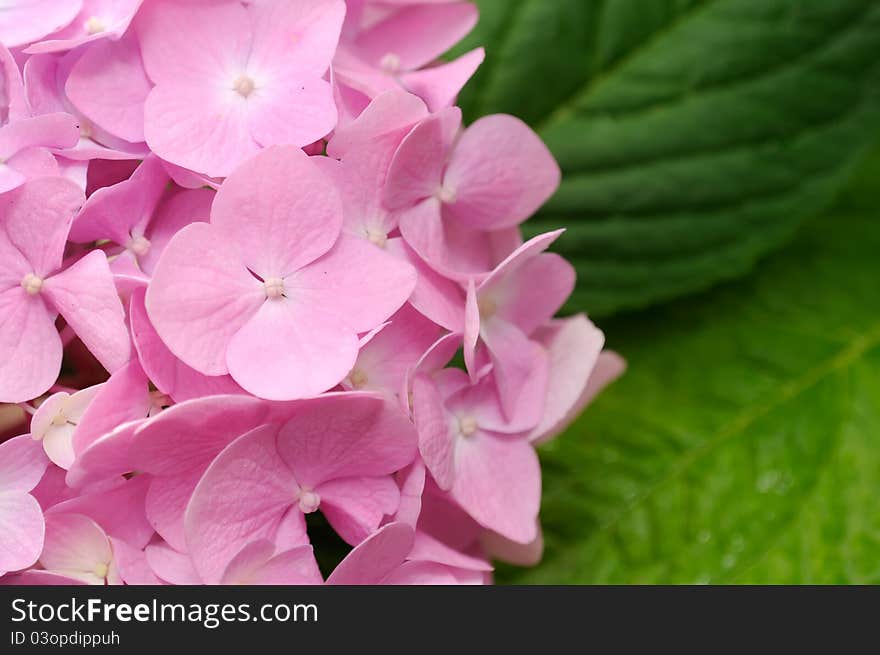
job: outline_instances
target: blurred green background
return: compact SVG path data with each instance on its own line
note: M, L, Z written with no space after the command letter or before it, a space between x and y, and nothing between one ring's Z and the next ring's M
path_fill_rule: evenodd
M563 186L540 215L526 224L529 232L567 226L559 250L576 263L580 283L567 311L587 311L606 332L609 346L626 356L630 371L596 401L567 433L543 449L546 561L535 569L500 568L499 583L880 583L880 332L880 151L873 151L880 129L880 3L875 0L478 0L482 22L461 49L485 44L488 59L460 100L468 119L495 112L513 113L530 122L547 141L565 171Z

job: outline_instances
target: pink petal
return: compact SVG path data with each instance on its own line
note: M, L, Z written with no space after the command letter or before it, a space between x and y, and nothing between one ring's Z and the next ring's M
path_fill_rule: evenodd
M340 0L302 0L295 3L254 3L250 9L254 22L253 49L250 54L248 63L257 70L273 73L292 72L316 78L322 77L327 70L336 49L346 10L345 3Z
M480 571L491 571L493 567L484 557L472 555L455 549L423 531L416 531L413 548L408 557L411 560L439 563L452 567Z
M264 278L284 278L326 253L338 238L342 222L341 201L334 185L300 149L288 146L267 148L242 166L224 182L214 202L211 222L239 244L247 267Z
M43 279L59 268L72 218L84 201L83 191L67 179L58 177L31 180L13 191L0 195L0 223L4 228L5 239L0 235L0 242L8 240L24 257L31 266L30 271Z
M54 505L46 514L47 518L59 514L75 514L87 516L94 521L110 536L121 539L136 547L144 547L155 532L145 517L145 497L151 482L150 477L145 475L137 475L129 479L124 480L112 488L106 489L99 486L90 487L86 493Z
M424 120L405 137L395 155L388 174L388 182L384 190L384 204L391 209L405 209L435 194L440 188L448 154L461 122L461 110L454 107L444 110Z
M152 89L144 104L144 129L145 139L151 150L164 159L177 165L213 177L227 176L242 162L259 151L259 146L250 134L246 103L220 96L212 86L200 81L189 84L161 83ZM238 95L230 89L228 95ZM211 120L204 120L207 113Z
M272 539L285 512L295 503L296 483L290 470L276 450L275 443L277 428L268 425L247 433L228 446L209 467L196 488L186 512L185 523L188 548L200 576L209 584L219 582L227 565L244 546L257 539Z
M27 148L34 147L65 148L74 146L79 138L79 126L75 117L70 114L61 112L54 112L29 118L25 118L8 124L0 128L0 158L7 161L14 155Z
M472 228L495 230L518 224L533 214L558 188L561 174L558 166L544 143L525 123L511 116L497 115L482 118L474 123L463 133L450 157L443 181L444 186L455 191L455 201L447 206L448 215Z
M49 462L43 453L39 443L25 435L7 440L0 444L0 493L18 492L23 493L31 491L39 482L42 477Z
M401 9L384 20L364 31L357 38L358 51L375 66L380 66L390 55L399 70L412 70L423 66L438 58L468 34L477 22L478 14L477 8L471 3L460 2L448 4L418 4ZM412 38L417 33L420 38Z
M357 334L335 315L324 313L318 308L296 303L290 299L282 297L265 301L254 316L232 337L227 350L227 367L234 380L249 392L259 397L274 400L289 400L313 396L331 388L340 382L351 369L357 355Z
M65 91L69 100L82 115L114 136L133 143L144 141L144 104L152 86L144 70L138 46L134 38L125 38L115 41L105 39L90 46L73 67L65 84Z
M510 540L492 531L488 531L481 537L481 543L491 557L517 566L526 567L536 566L542 560L544 549L544 542L540 524L537 525L537 537L527 544L521 544Z
M135 470L129 452L135 430L142 424L144 420L136 420L121 424L112 431L104 435L92 443L81 452L69 466L67 478L67 484L71 487L80 487L87 484L115 478L131 472Z
M410 265L397 259L366 241L343 234L329 252L323 257L297 272L285 281L290 300L297 305L300 312L303 306L320 312L337 316L357 332L367 332L385 320L401 307L411 294L416 284L416 273Z
M71 22L80 10L83 0L66 0L62 3L55 0L34 0L27 2L16 2L3 5L0 23L0 42L10 49L29 44L64 27Z
M174 550L166 544L160 543L148 545L144 551L147 562L154 574L164 581L174 585L199 585L203 584L188 555Z
M91 519L83 515L58 513L46 516L46 536L40 562L46 570L78 579L90 584L105 584L106 573L99 577L98 571L104 572L111 564L113 555L110 541L102 529Z
M211 225L195 222L177 233L167 246L157 266L145 300L149 317L159 335L172 352L187 364L205 375L221 375L227 373L226 350L235 333L254 315L267 298L263 285L250 274L242 260L239 248Z
M151 276L165 248L176 233L192 222L209 222L211 207L216 193L208 188L177 190L165 196L156 208L145 231L145 235L149 238L150 246L146 254L138 256L138 263L142 270Z
M512 420L518 414L529 429L536 424L542 412L548 376L548 364L546 352L536 343L531 341L516 327L500 319L496 318L485 322L480 332L490 354L502 409L505 416Z
M145 499L145 513L150 524L161 537L166 540L171 547L182 551L186 551L185 520L185 511L194 491L204 471L204 467L173 476L153 478Z
M263 540L251 543L235 556L226 569L220 584L229 585L313 585L324 583L320 573L310 545L304 545L283 552L273 557L275 546L271 542Z
M60 372L62 356L62 344L54 325L55 314L50 313L43 301L30 295L18 285L0 293L0 402L23 402L39 396L51 387Z
M123 540L111 539L115 561L121 580L128 585L161 585L162 581L155 575L148 563L143 550L132 546Z
M457 475L451 492L454 499L480 524L516 542L525 543L531 542L536 537L536 521L540 505L541 487L541 473L537 456L527 440L507 437L498 437L486 432L480 432L472 439L459 440L456 452Z
M399 509L400 493L396 483L389 475L385 477L363 477L338 479L319 484L316 490L321 498L320 509L340 537L352 546L360 543L377 529L383 518L394 514Z
M379 397L368 394L351 393L319 398L303 402L281 429L278 439L278 452L291 468L299 485L313 489L328 481L343 478L389 475L411 463L416 453L416 438L413 426L404 414L393 404Z
M73 437L74 451L78 454L100 438L122 424L134 420L144 419L148 414L151 404L148 388L148 381L136 359L130 361L122 368L115 372L94 396L79 421Z
M266 88L257 90L247 98L247 126L254 141L265 147L284 144L292 144L298 147L303 147L329 134L337 123L337 112L331 87L325 80L304 78L296 75L275 80Z
M21 492L0 490L0 575L10 571L15 571L27 568L36 562L43 548L44 536L44 522L42 510L33 496Z
M420 70L407 73L401 76L400 83L406 89L422 98L431 112L437 112L452 105L460 91L471 78L485 59L485 52L483 48L477 48L448 63L424 68Z
M144 303L145 289L137 289L132 293L129 313L132 335L139 360L146 374L158 389L178 402L200 397L214 395L244 393L240 386L234 382L230 376L206 376L193 369L174 356L157 334L148 317Z
M421 498L424 490L426 474L426 467L419 457L413 463L395 475L400 488L400 501L398 509L394 516L392 521L399 521L415 527L421 510Z
M404 523L392 523L383 527L352 550L327 579L327 584L338 585L360 585L379 584L392 572L404 562L412 547L414 540L414 530Z
M443 489L447 490L451 488L455 477L455 444L457 434L454 430L455 426L443 406L443 399L435 384L426 375L419 375L413 381L413 412L419 439L419 450L425 463L438 485Z
M383 149L388 145L392 155L404 137L415 124L427 117L428 111L423 101L416 96L398 89L393 89L377 95L356 119L347 125L337 128L327 147L327 153L331 158L343 159L354 153L373 150L377 145Z
M386 248L389 252L409 263L417 272L418 280L408 303L422 314L441 327L454 332L462 332L464 322L464 299L461 287L453 281L444 277L426 265L424 261L401 239L397 238L388 241Z
M147 73L156 84L168 83L179 84L181 88L193 82L202 81L216 74L217 70L234 71L244 65L251 42L251 20L242 4L233 0L223 0L207 3L190 2L180 3L170 0L154 0L145 4L136 19L135 25Z
M66 270L45 280L43 291L46 298L61 314L80 339L104 367L111 373L119 369L129 360L131 352L129 334L125 324L125 315L104 252L92 251Z

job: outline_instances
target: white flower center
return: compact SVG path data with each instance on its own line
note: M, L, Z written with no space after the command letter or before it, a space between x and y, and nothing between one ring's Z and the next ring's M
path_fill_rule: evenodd
M476 419L472 416L466 416L459 419L459 431L462 436L469 437L473 435L478 429L478 425Z
M369 241L374 244L381 248L384 248L387 242L387 235L381 230L373 228L366 228L366 236Z
M85 28L88 34L92 35L100 33L106 30L106 25L99 17L95 16L91 16L85 23Z
M482 298L478 300L478 306L480 317L484 320L488 319L495 315L498 309L496 302L490 298Z
M40 293L44 282L43 279L37 276L33 273L29 273L21 280L21 285L26 292L31 295L35 295Z
M306 489L301 489L298 494L295 500L298 501L299 509L305 514L309 514L314 512L319 508L321 497L314 491Z
M364 387L368 382L368 378L366 374L362 370L358 369L353 369L349 376L349 379L352 387L356 389L360 389Z
M401 59L396 53L387 53L380 61L380 68L387 73L393 74L399 72L401 65Z
M66 425L68 422L68 418L63 411L59 411L52 420L52 425L56 427L60 427Z
M266 297L270 299L278 299L284 296L285 290L284 280L280 278L267 278L264 282Z
M457 194L456 190L445 185L441 185L436 192L436 196L443 204L452 204L456 202L457 198Z
M143 257L149 252L151 245L150 241L142 235L138 235L131 238L127 246L128 250L138 257Z
M237 77L233 83L233 90L246 99L255 89L255 84L252 78L251 78L245 74L242 74Z
M96 564L92 572L97 577L102 579L106 578L109 571L109 565L106 563L101 562L101 563Z

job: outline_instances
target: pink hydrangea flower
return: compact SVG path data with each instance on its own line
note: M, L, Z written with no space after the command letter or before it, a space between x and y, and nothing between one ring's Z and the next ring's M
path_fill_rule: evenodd
M0 576L9 571L17 571L29 567L36 561L43 549L44 533L44 523L42 511L37 501L29 492L38 484L48 463L39 446L26 436L20 436L0 444Z

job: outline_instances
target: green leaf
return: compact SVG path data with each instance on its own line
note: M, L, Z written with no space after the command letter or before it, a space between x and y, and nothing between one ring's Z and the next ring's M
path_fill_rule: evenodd
M570 307L601 315L669 299L748 272L760 256L790 240L801 221L827 207L880 124L880 4L874 0L478 0L482 21L462 49L485 43L488 58L460 100L470 120L487 113L504 112L519 115L534 125L558 158L566 175L560 191L526 228L533 234L563 225L569 229L558 248L577 265L581 282Z
M831 214L811 222L791 246L758 268L756 275L704 297L677 301L663 308L610 320L604 326L613 344L629 360L629 372L602 395L569 432L543 450L545 498L542 511L547 547L545 563L533 570L501 570L499 581L527 583L880 583L880 333L880 213L880 157Z

